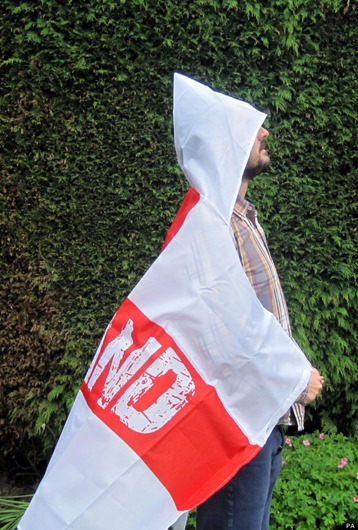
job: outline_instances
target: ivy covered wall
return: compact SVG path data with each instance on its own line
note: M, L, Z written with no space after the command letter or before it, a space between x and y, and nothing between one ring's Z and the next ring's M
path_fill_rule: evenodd
M1 151L0 226L1 237L0 438L6 460L27 458L34 466L50 453L99 340L114 311L157 256L165 234L188 186L176 163L172 134L172 77L176 70L226 93L246 100L268 113L266 125L271 133L269 145L273 161L269 172L254 183L249 193L258 208L282 279L297 341L326 376L328 387L311 414L311 425L350 433L356 430L357 395L353 388L357 378L355 321L356 293L355 289L357 229L353 219L356 208L356 88L357 4L348 0L221 0L197 0L178 2L171 0L89 0L85 2L46 0L19 2L4 0L0 16L1 39L0 130Z

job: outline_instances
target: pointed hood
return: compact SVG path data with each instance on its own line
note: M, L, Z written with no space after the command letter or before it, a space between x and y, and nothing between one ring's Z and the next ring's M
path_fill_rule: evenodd
M178 161L191 186L210 202L227 223L229 223L240 186L242 177L249 155L257 134L266 116L247 103L214 91L208 87L176 72L174 76L174 137Z

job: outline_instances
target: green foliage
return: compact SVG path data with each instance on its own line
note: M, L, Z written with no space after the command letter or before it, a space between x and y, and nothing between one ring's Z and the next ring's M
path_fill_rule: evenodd
M266 110L271 133L272 168L266 177L255 182L250 193L261 215L287 296L297 340L325 374L328 386L311 419L334 431L357 430L357 397L352 384L357 380L355 315L356 231L352 221L356 206L356 175L354 122L357 108L355 54L357 48L356 3L340 0L274 0L267 2L256 0L194 0L190 2L131 0L90 0L84 3L29 0L21 3L4 0L0 16L0 127L1 149L0 226L2 259L0 265L1 330L0 440L5 456L26 455L34 465L50 453L99 340L114 311L156 257L187 186L177 167L172 136L172 72L180 71Z
M283 466L274 491L271 511L270 530L332 530L340 525L345 528L347 523L355 523L358 519L358 459L357 438L347 437L341 434L329 435L316 431L311 434L286 438L286 443L283 452ZM195 509L189 515L186 530L195 530Z
M275 530L331 530L337 525L349 522L356 522L358 517L358 511L356 502L358 486L358 459L357 440L347 438L341 434L333 435L320 435L317 431L312 434L286 439L286 446L283 452L284 464L274 492L271 514L270 529Z
M187 522L186 526L186 530L195 530L196 526L196 510L194 510L189 513Z
M25 500L23 500L29 496L23 496L19 497L0 497L0 526L1 530L16 530L17 526L25 511L28 506L29 502Z

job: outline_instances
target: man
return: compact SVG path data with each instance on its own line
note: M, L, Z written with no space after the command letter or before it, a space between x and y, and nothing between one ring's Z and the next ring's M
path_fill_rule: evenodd
M264 115L246 103L218 93L177 73L174 79L174 133L178 160L191 187L170 230L162 252L120 307L109 324L78 394L44 477L19 525L19 530L95 530L109 528L116 530L165 530L187 510L199 505L256 455L265 444L271 431L307 386L312 368L305 355L258 299L241 265L231 234L230 221L244 171ZM263 160L264 150L252 151Z
M263 448L253 460L241 468L237 474L221 489L197 508L197 530L267 530L269 526L270 508L274 486L281 468L281 453L284 441L282 425L296 425L299 431L303 429L304 413L304 406L312 402L322 390L324 379L315 368L312 373L306 390L274 429ZM264 233L258 222L255 208L245 197L250 181L255 177L266 170L270 164L270 158L266 148L265 141L269 134L262 126L258 133L248 160L231 220L231 224L239 258L250 282L263 306L275 316L288 335L292 337L286 304L277 273L269 251Z

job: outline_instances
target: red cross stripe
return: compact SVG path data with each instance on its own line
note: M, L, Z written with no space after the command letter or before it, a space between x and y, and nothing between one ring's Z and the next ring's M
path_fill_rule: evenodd
M228 470L236 460L242 465L258 451L260 447L250 445L247 439L223 407L214 387L203 380L173 339L162 327L149 320L128 298L120 308L109 326L86 377L81 390L93 413L124 440L145 462L170 492L179 510L183 510L196 504L196 500L212 493L212 483L218 484L218 476L226 482ZM181 461L185 460L191 469L190 479L176 481L176 463L179 452Z

